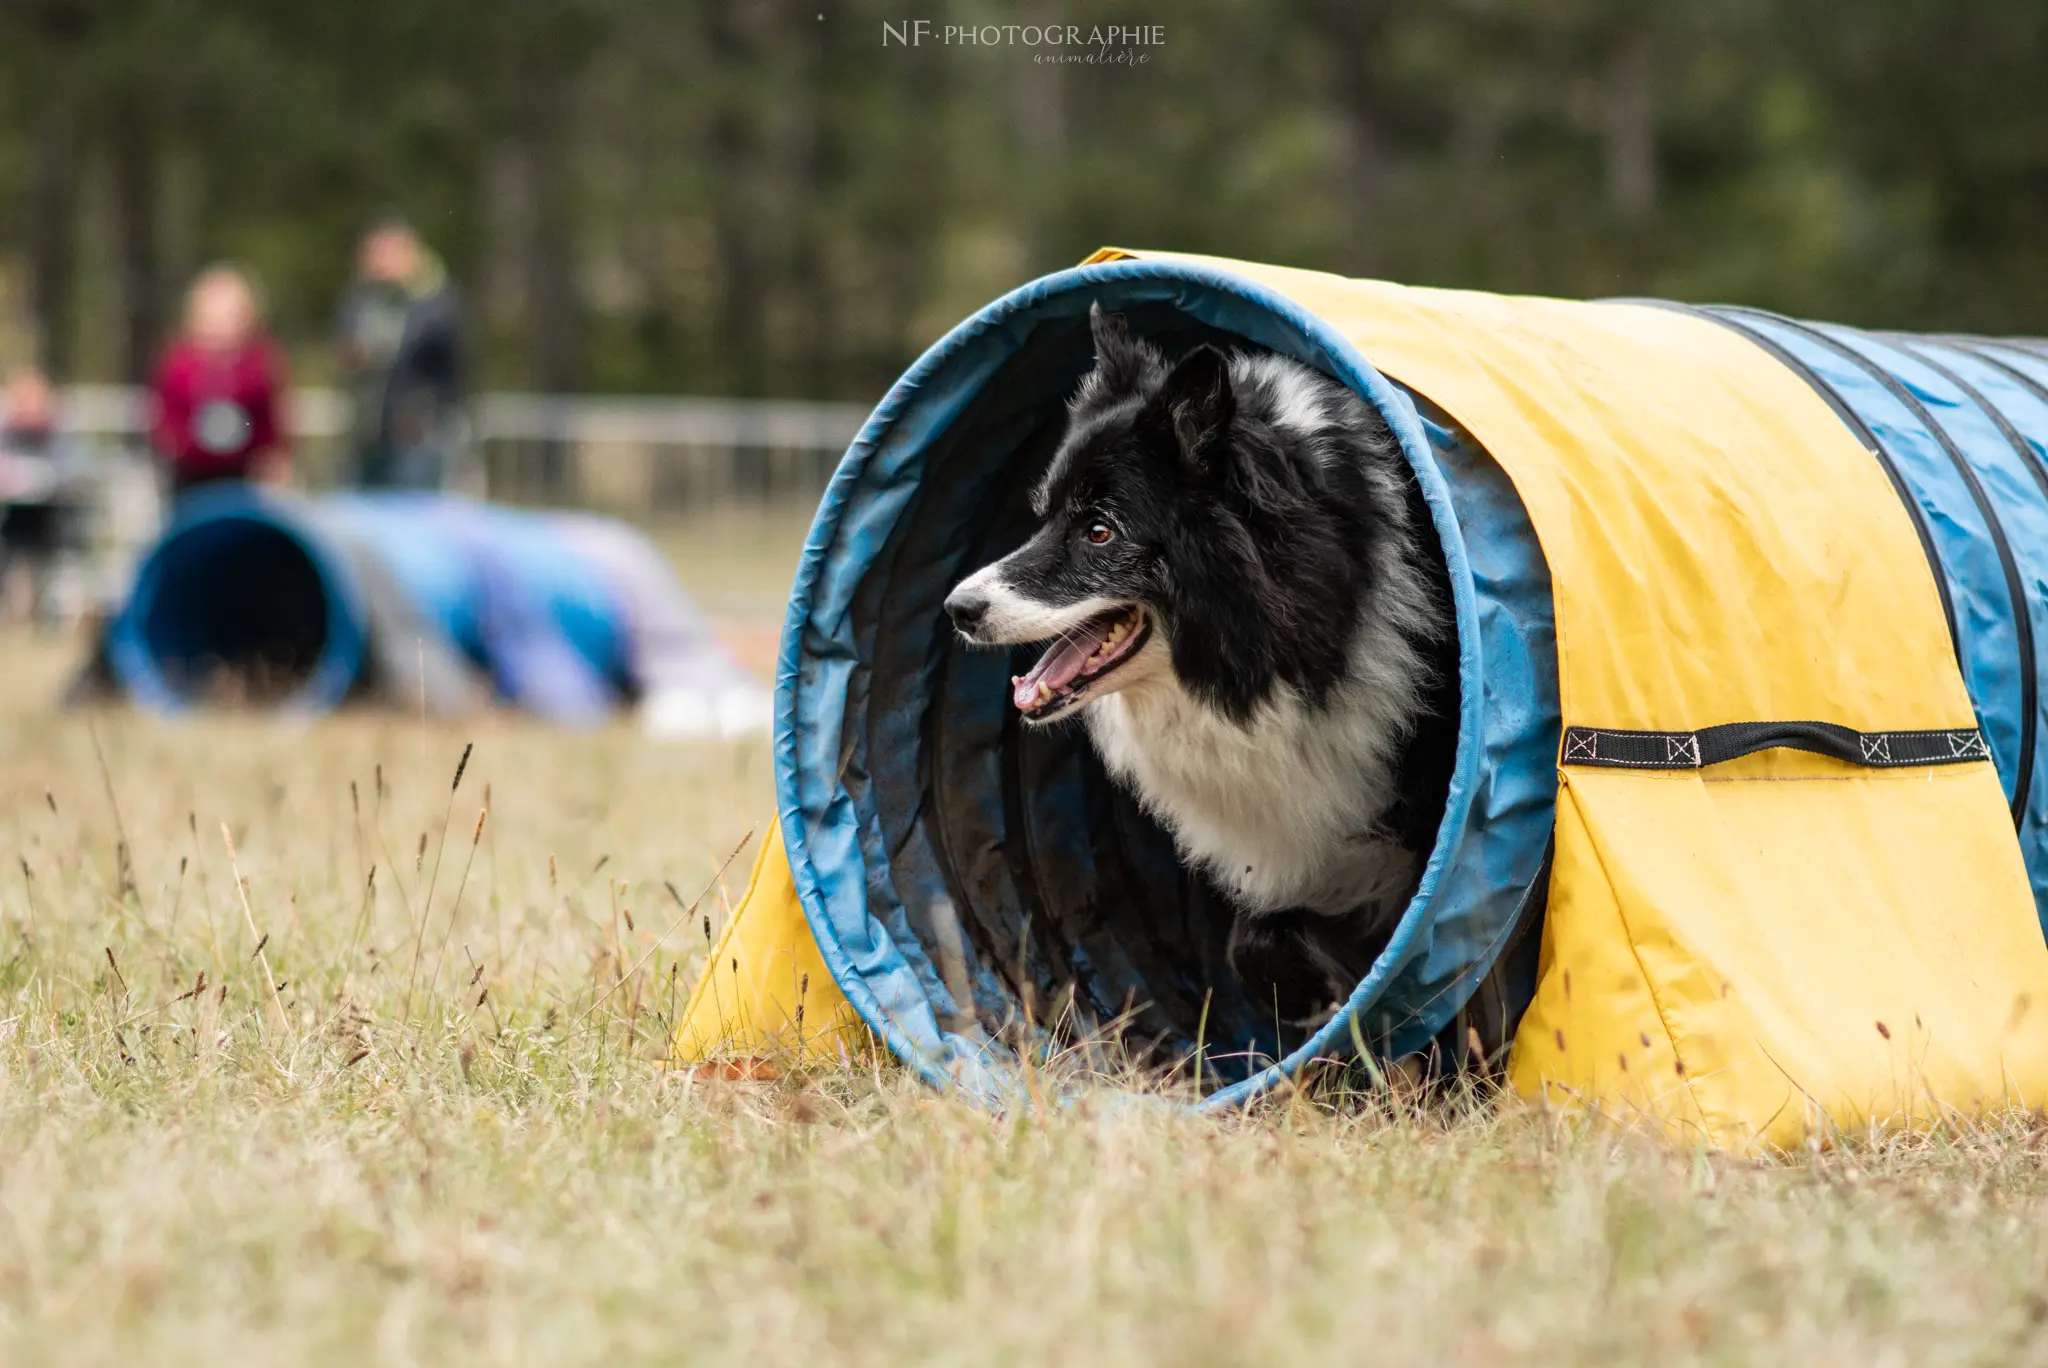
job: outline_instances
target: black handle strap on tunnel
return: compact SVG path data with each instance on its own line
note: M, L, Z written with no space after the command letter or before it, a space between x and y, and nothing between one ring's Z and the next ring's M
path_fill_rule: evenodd
M1823 400L1877 462L1909 516L1932 574L1954 653L1960 665L1963 658L1956 613L1947 577L1938 555L1926 515L1895 463L1867 423L1805 362L1766 333L1747 325L1740 319L1706 308L1665 300L1632 297L1606 301L1661 308L1699 318L1734 332L1765 351L1803 381Z
M1724 315L1744 315L1768 319L1824 345L1851 362L1886 389L1936 441L1963 482L1990 535L2007 588L2019 654L2020 704L2020 741L2011 807L2016 826L2023 821L2031 784L2038 727L2038 672L2031 612L2022 577L2000 517L1978 475L1952 437L1915 394L1885 367L1822 329L1761 310L1718 305L1714 311Z
M1684 733L1569 726L1564 731L1562 765L1645 770L1698 770L1761 751L1781 748L1810 752L1867 768L1898 768L1961 764L1990 759L1982 733L1976 728L1863 732L1837 724L1817 721L1731 722Z

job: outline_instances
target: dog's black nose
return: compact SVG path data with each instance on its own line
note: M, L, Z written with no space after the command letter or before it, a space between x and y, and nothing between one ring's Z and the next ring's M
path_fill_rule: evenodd
M970 590L963 587L954 591L944 602L944 609L958 630L971 635L978 629L989 607L989 599L978 590Z

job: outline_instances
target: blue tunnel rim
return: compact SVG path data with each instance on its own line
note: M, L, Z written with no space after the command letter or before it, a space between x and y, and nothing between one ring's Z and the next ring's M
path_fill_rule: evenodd
M317 529L306 505L295 495L242 486L195 492L180 501L171 520L136 570L130 592L107 634L108 662L121 686L143 707L169 716L191 710L196 703L169 682L145 636L144 623L155 605L164 558L184 536L226 523L243 523L282 535L307 556L322 587L328 626L326 639L305 683L278 707L280 712L318 714L338 707L362 671L369 648L364 593L345 557Z
M1443 872L1467 829L1479 780L1484 703L1484 676L1477 597L1463 536L1447 484L1413 403L1338 330L1287 296L1236 273L1190 262L1123 259L1069 268L1021 285L958 324L923 354L876 406L835 471L810 529L792 586L778 657L773 732L776 808L792 880L823 963L856 1012L896 1056L928 1083L944 1090L960 1082L955 1073L921 1047L897 1024L855 966L832 925L807 833L797 767L802 646L822 578L839 544L838 534L870 460L905 413L967 348L999 326L1045 311L1049 300L1127 283L1162 282L1237 300L1269 314L1318 355L1313 362L1355 391L1385 416L1421 489L1449 570L1459 648L1460 692L1459 736L1450 790L1430 858L1385 950L1332 1019L1287 1056L1200 1101L1209 1110L1242 1106L1282 1086L1315 1060L1353 1056L1366 1034L1358 1021L1425 944ZM1184 307L1186 293L1164 299Z

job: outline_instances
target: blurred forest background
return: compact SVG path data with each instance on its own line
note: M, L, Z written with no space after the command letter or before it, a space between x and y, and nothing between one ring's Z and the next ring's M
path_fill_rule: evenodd
M381 208L407 213L448 260L474 303L488 386L870 399L923 346L979 303L1108 242L1197 250L1418 282L1593 296L1642 293L1745 302L1849 322L1931 329L2048 333L2048 13L2044 0L1707 0L1659 4L1596 0L924 0L491 0L3 0L0 30L0 361L36 352L69 379L132 379L163 336L188 273L219 256L254 267L305 379L321 378L328 325L358 231ZM1052 67L1025 48L884 47L883 24L919 17L943 23L1159 24L1167 40L1139 67Z

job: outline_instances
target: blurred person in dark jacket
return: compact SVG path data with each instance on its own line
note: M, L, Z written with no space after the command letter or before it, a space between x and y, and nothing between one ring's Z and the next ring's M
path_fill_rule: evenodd
M287 482L290 472L285 404L286 370L282 353L263 328L260 300L250 279L233 266L217 265L202 272L188 289L181 332L164 350L151 379L152 443L164 467L173 501L201 487L240 481Z
M56 393L45 375L32 365L12 370L5 384L4 412L0 412L0 605L9 617L21 615L19 589L25 584L27 613L43 625L55 625L65 614L57 592L64 562L81 552L84 539L85 470L79 445L61 429Z
M350 448L352 482L363 488L430 489L442 487L458 459L466 428L462 407L467 357L461 303L441 260L403 219L385 218L375 223L359 245L356 278L344 297L336 326L340 369L354 401Z

